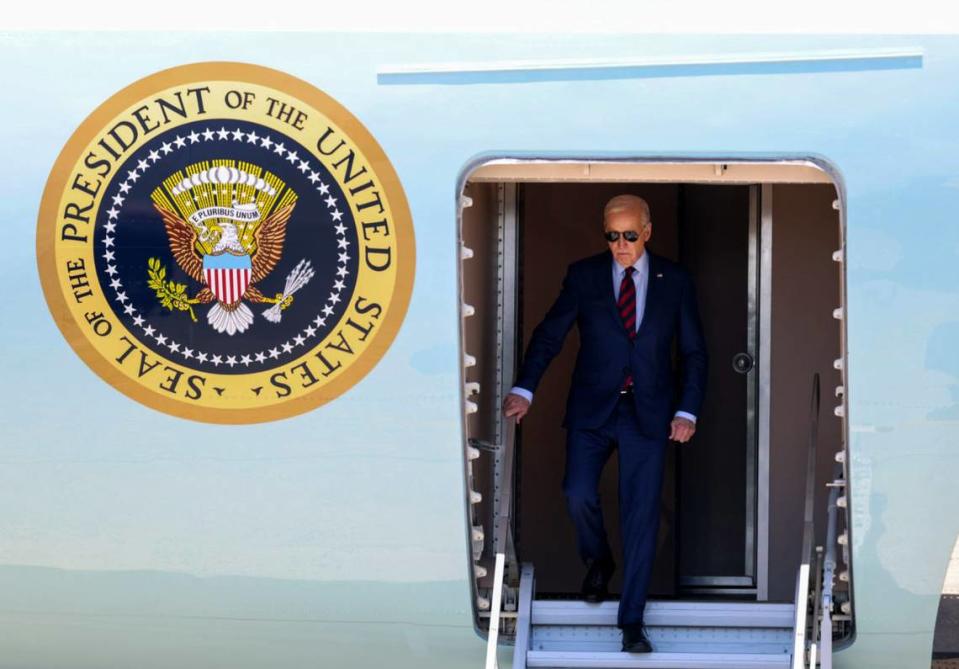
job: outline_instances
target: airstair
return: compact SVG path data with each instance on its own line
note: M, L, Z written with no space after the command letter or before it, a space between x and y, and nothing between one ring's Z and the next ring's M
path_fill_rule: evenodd
M645 617L647 633L655 650L651 653L635 654L621 652L622 637L616 621L618 603L613 600L594 605L585 602L534 599L535 581L533 565L523 564L517 627L512 668L518 669L530 667L559 668L583 668L716 669L720 668L755 669L789 669L794 638L795 606L791 604L744 602L648 601Z

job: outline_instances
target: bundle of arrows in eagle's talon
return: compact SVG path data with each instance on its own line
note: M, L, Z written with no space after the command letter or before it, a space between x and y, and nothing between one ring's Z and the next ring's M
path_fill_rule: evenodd
M294 268L287 277L284 290L279 300L271 307L262 313L267 320L276 323L280 322L283 305L286 300L305 285L314 275L314 271L310 262L306 259L302 259Z

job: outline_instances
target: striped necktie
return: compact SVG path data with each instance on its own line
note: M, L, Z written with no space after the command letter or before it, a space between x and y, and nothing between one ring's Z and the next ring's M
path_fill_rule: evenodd
M633 266L625 267L625 272L620 286L618 302L617 304L620 316L630 341L634 340L636 336L636 292L635 285L632 279ZM622 389L626 389L632 386L632 378L631 374L627 374Z

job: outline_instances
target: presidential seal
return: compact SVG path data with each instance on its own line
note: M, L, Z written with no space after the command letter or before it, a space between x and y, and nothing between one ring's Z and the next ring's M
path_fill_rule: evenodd
M333 399L358 382L388 349L405 315L412 287L415 254L412 225L404 193L388 159L368 131L340 104L305 82L263 67L231 63L204 63L166 70L137 82L105 102L74 133L53 168L41 202L37 236L38 265L45 295L55 320L74 350L94 371L120 391L150 407L178 416L215 423L253 423L296 415Z

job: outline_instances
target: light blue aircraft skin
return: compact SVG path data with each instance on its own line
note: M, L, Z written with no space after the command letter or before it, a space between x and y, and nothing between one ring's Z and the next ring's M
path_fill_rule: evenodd
M837 172L846 214L851 488L856 637L835 656L835 667L879 669L928 668L939 595L959 522L959 41L949 38L885 37L734 37L87 33L4 35L0 51L3 75L0 178L3 382L0 391L0 667L23 669L331 667L479 667L486 647L473 628L463 469L462 399L458 323L456 198L465 172L482 158L502 156L609 158L814 158ZM250 426L209 425L175 418L139 405L100 380L68 346L47 309L38 278L34 246L38 207L49 170L69 136L93 109L127 84L173 65L218 60L249 62L291 73L334 97L362 121L388 154L409 199L417 246L416 279L408 314L390 350L366 378L336 400L297 418ZM572 58L656 58L914 47L923 55L882 61L647 68L457 76L377 76L386 65Z

